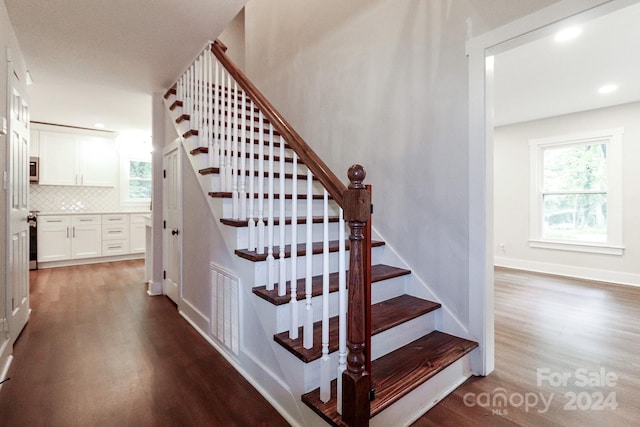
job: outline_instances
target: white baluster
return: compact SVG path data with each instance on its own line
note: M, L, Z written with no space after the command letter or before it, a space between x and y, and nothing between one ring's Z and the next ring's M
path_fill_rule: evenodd
M248 198L249 196L248 205L248 235L249 241L248 246L248 250L252 251L256 250L256 231L254 198L255 186L255 164L254 155L255 151L254 146L254 133L252 129L250 133L249 148L249 185ZM252 100L250 104L251 111L250 112L251 123L254 123L255 116L254 111L255 108Z
M303 344L304 348L309 349L313 347L313 319L312 296L312 256L313 252L312 247L312 228L313 224L312 207L313 198L312 175L311 171L307 168L307 184L306 223L306 238L305 259L306 263L305 280L305 317L303 329Z
M345 237L345 222L343 216L343 211L340 207L339 212L339 267L338 271L339 279L339 336L338 364L337 373L337 407L338 413L342 414L342 374L346 369L347 347L347 298L346 275L346 260Z
M273 249L274 245L274 167L274 131L273 126L270 122L269 127L269 139L268 162L268 211L267 236L268 240L267 247L267 264L268 278L267 289L272 290L277 279L275 270Z
M193 97L194 102L193 106L194 114L194 120L192 124L191 128L197 130L200 134L200 125L199 112L200 114L199 105L199 87L198 83L199 75L199 60L194 63L194 99ZM195 137L197 138L192 138L192 144L193 148L199 147L199 138Z
M330 384L331 380L330 369L329 346L329 252L328 203L328 193L325 188L323 195L323 264L322 311L322 347L321 370L320 393L320 400L324 403L330 400L331 389Z
M213 62L213 56L210 49L210 43L207 47L205 55L206 72L205 83L206 81L205 92L205 98L207 107L205 111L206 122L208 125L207 141L208 153L209 158L211 158L213 149L212 149L213 121L213 84L212 86L213 78L212 74ZM211 167L211 162L209 162L207 166Z
M220 126L220 121L218 115L222 108L219 104L220 100L219 93L219 64L216 58L215 62L214 73L214 86L213 90L214 104L214 109L213 116L214 120L213 137L213 157L211 166L219 168L221 166L220 157L220 144L219 140Z
M247 101L246 92L242 91L241 121L242 127L241 138L239 142L241 147L240 160L240 183L239 187L240 213L239 220L247 220L247 205L246 182L246 141L247 113L246 114ZM253 129L253 121L250 122L251 129Z
M202 110L201 87L202 75L201 77L202 70L202 66L201 59L202 58L198 57L195 63L195 125L196 126L192 127L198 131L198 138L195 138L196 141L195 146L198 147L202 144L200 140L202 133L202 121L201 116Z
M297 212L297 160L297 154L294 150L293 155L293 164L292 168L293 172L292 189L291 227L291 254L290 258L291 268L291 276L290 286L291 290L290 309L290 316L289 339L298 339L298 313L297 290L297 250L292 249L297 247L297 227L298 223Z
M219 123L220 139L220 167L219 171L220 185L220 191L223 192L227 191L227 164L228 160L227 139L228 136L227 127L225 116L228 106L225 106L225 89L226 73L224 67L220 66L221 78L221 84L219 88L221 103Z
M237 83L234 80L232 96L233 94L234 103L233 114L229 121L233 124L232 153L233 151L232 174L232 209L233 219L239 219L240 216L239 211L238 172L239 150L238 152L239 126L239 112L238 89Z
M259 129L258 162L258 197L257 220L257 254L264 254L265 244L265 234L264 211L264 127L263 123L264 119L263 113L260 110L259 115Z
M285 203L285 148L284 150L285 142L281 135L279 141L279 191L280 195L279 204L279 250L278 255L280 270L278 285L278 295L282 296L286 295L286 277L285 254ZM297 251L297 245L291 245L291 251L293 252Z
M235 101L232 98L232 94L231 75L227 72L227 83L226 94L228 101L228 106L226 110L226 116L225 127L227 130L226 147L227 153L225 159L226 159L225 170L225 187L224 191L229 192L233 190L232 175L232 141L233 129L231 129L232 123L231 112Z
M207 97L208 101L207 118L209 132L207 136L208 158L208 167L214 167L215 159L215 143L214 139L216 122L215 117L216 106L214 103L214 94L215 88L213 84L214 78L214 72L213 55L211 54L210 45L209 45L206 56L208 65L207 70L207 78L208 84ZM211 191L215 191L213 185L211 185ZM211 178L212 182L213 178Z

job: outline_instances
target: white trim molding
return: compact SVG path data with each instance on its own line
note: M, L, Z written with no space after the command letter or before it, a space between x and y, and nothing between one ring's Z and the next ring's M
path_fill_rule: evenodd
M623 255L622 235L622 138L625 130L621 127L573 134L555 136L529 140L530 152L530 247L595 253L615 255ZM592 144L606 144L606 189L602 190L606 193L606 219L607 229L605 242L596 242L572 240L560 240L545 238L543 234L543 171L544 150L552 148L578 146Z
M551 274L579 279L603 282L619 285L623 285L640 287L640 274L590 268L581 266L526 260L514 258L496 256L494 259L495 266L540 273Z

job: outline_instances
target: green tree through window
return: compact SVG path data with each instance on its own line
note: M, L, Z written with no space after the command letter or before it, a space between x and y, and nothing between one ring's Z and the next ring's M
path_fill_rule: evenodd
M133 160L129 160L128 198L134 200L146 200L151 198L152 186L152 167L150 161Z

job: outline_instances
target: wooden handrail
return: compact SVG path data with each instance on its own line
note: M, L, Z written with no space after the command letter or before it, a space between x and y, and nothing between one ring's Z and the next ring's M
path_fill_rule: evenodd
M226 47L217 40L212 44L211 51L247 95L262 112L267 119L271 122L273 126L284 138L287 143L298 155L303 162L326 189L339 206L344 207L344 194L348 189L284 118L238 67L230 59L225 53Z

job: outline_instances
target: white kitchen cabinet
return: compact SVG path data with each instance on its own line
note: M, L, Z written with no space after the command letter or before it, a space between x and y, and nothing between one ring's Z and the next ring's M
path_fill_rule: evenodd
M77 141L78 156L79 158L78 169L80 185L88 186L111 187L115 186L117 175L118 165L115 145L113 141L105 138L95 137L84 137Z
M72 240L71 245L71 259L75 259L92 258L101 256L102 250L102 234L101 219L100 215L74 215L71 219L71 236Z
M102 247L100 215L62 215L58 216L39 216L38 221L38 262L62 261L72 259L92 258L101 256Z
M76 148L75 136L62 133L40 131L39 185L77 185L76 156L75 152Z
M39 145L40 131L38 130L32 130L34 129L30 130L30 136L29 147L30 157L39 157Z
M40 131L39 145L40 163L40 185L94 186L112 187L116 184L118 166L117 161L117 155L114 141L108 138L47 131Z
M130 214L130 253L144 253L146 250L146 231L145 218L149 214Z
M129 242L130 238L129 227L129 214L109 214L107 215L102 215L102 219L103 223L102 228L102 240L103 244L102 249L104 256L129 254Z
M50 216L44 217L42 216L38 218L37 238L38 236L38 262L44 262L66 260L70 258L71 246L71 241L70 237L71 229L70 216Z

